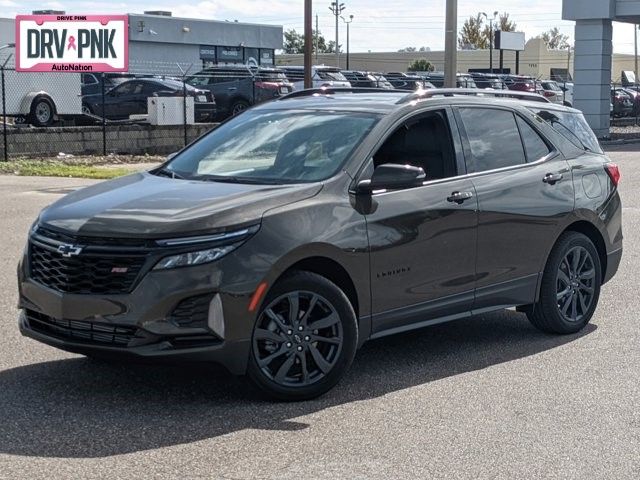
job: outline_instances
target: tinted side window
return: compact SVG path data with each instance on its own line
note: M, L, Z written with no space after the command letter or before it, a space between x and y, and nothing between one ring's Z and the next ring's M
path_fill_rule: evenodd
M478 108L461 108L459 112L466 132L469 144L471 157L467 159L469 172L479 172L518 165L526 163L525 154L516 121L513 113L505 110Z
M551 151L546 142L541 137L526 121L519 117L517 117L517 121L524 145L527 159L529 163L537 161L547 156Z

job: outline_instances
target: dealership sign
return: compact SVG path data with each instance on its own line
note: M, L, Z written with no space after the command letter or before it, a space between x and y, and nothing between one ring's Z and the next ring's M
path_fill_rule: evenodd
M16 55L17 59L16 70L38 72L124 72L128 70L128 15L18 15L16 19Z

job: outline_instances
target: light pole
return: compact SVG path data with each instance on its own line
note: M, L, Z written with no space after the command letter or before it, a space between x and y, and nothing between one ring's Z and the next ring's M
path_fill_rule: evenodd
M494 11L492 19L484 12L480 13L490 22L489 40L490 42L489 46L490 66L490 73L492 74L494 73L493 64L493 23L496 19L498 15L498 11Z
M446 0L446 16L445 39L445 88L455 88L457 84L457 0Z
M331 3L330 9L335 17L335 47L336 67L340 68L339 67L339 43L338 45L339 39L339 19L342 13L346 7L345 7L344 3L339 3L336 1Z
M347 27L347 32L346 53L346 69L349 70L350 68L350 25L353 21L354 17L354 15L350 15L349 17L349 21L348 21L343 17L341 17L344 23L346 23Z
M312 86L311 66L312 62L312 46L313 40L312 35L312 0L305 0L304 7L304 29L305 27L304 36L304 88L311 88ZM317 39L317 31L316 33L316 41ZM317 51L317 45L316 47L316 53Z

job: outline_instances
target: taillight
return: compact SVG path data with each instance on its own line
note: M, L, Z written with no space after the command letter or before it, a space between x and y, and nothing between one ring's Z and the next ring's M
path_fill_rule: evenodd
M554 97L555 95L555 93L551 91L544 91L544 93L543 93L545 97Z
M617 187L620 181L621 177L620 171L618 165L614 163L608 163L606 164L605 165L605 169L613 184L613 185Z
M280 84L273 82L255 82L256 89L257 88L261 88L266 89L275 90L279 89L280 85Z

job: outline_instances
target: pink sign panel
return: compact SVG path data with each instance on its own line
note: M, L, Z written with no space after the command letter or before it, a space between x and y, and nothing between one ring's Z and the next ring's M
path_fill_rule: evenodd
M16 20L16 70L26 72L128 72L128 15L17 15Z

